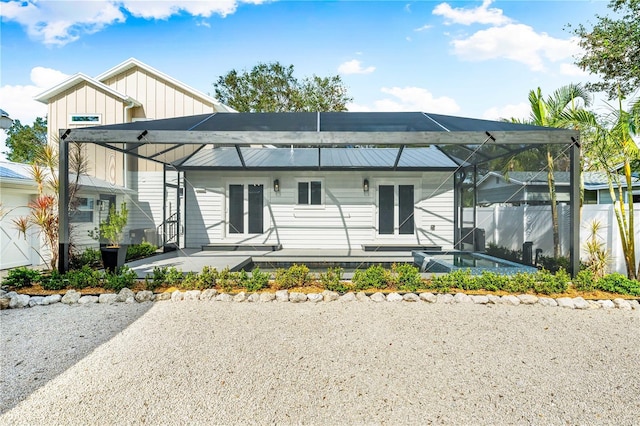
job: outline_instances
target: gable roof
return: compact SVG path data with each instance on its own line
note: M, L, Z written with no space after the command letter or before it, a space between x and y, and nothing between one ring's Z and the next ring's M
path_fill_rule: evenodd
M119 92L101 82L82 73L77 73L66 80L40 94L35 97L35 100L47 104L50 99L79 84L80 83L85 82L122 100L128 103L133 103L137 106L141 105L139 102L127 95Z
M201 100L213 104L219 112L234 112L235 110L221 103L216 99L199 91L176 79L132 57L97 76L95 79L99 81L104 82L109 79L125 72L133 68L137 67L154 76L166 81L183 90L190 93Z
M36 96L34 100L47 104L51 98L69 89L82 82L88 83L128 103L133 102L135 106L141 106L141 103L128 95L118 92L106 84L105 81L113 77L123 73L135 67L137 67L154 76L167 82L191 94L195 97L207 103L211 103L218 112L236 112L233 109L221 103L214 98L207 95L145 64L134 58L130 58L94 78L88 76L82 73L77 73L55 86Z

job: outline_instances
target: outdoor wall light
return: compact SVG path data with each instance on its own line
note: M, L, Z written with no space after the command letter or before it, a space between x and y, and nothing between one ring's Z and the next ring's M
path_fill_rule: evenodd
M280 186L279 179L275 179L273 182L273 188L274 192L280 192Z
M363 191L366 193L370 192L369 191L369 181L368 179L364 179L363 182Z

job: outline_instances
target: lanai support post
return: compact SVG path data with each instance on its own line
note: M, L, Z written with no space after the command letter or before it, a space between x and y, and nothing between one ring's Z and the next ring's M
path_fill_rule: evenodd
M579 273L580 261L580 144L578 140L572 138L572 142L570 150L570 192L571 196L570 209L571 224L570 231L570 272L573 278Z
M58 240L58 268L59 272L64 273L68 271L69 267L69 243L70 245L68 208L69 202L68 186L69 176L69 166L68 149L69 145L66 139L70 130L60 130L59 137L59 195L58 205L59 210L58 214L59 219Z

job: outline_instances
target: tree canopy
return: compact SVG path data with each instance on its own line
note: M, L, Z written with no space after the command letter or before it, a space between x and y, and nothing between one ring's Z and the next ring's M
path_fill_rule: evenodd
M249 71L245 70L239 72L234 69L219 78L214 84L216 99L240 112L302 112L325 111L346 111L346 104L352 100L347 93L347 89L344 85L339 75L328 77L319 77L315 75L299 80L294 76L294 65L284 66L278 62L273 63L259 63Z
M9 150L3 153L6 154L9 161L25 163L33 163L37 158L41 156L43 149L47 144L47 118L37 117L32 126L24 125L18 120L14 120L13 125L4 131L7 133L6 145Z
M577 58L576 65L594 74L601 76L602 81L588 84L586 88L596 91L606 91L611 99L618 97L618 87L623 98L634 93L640 86L640 0L611 0L608 7L619 15L615 18L607 16L596 16L597 21L591 30L581 24L574 28L572 32L579 37L579 44L585 53Z

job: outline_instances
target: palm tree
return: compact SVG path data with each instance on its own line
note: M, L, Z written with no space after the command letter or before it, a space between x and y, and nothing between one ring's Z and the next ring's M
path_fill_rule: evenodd
M578 112L591 105L591 97L588 91L579 84L569 84L558 89L545 99L540 88L529 91L529 102L532 109L528 120L511 119L511 121L540 126L566 128L578 128L579 122L582 117ZM554 169L555 171L554 161L558 162L561 157L566 157L567 153L551 145L544 145L539 153L543 157L546 164L551 207L553 233L554 257L560 257L560 245L558 221L557 200L555 188Z
M632 135L640 135L640 98L631 104L629 110L625 111L622 105L622 100L620 96L617 108L610 106L610 113L598 120L593 120L592 124L593 132L593 139L588 145L588 155L591 162L591 167L605 172L608 179L610 193L614 206L614 211L618 225L627 270L627 274L630 279L637 279L640 275L640 263L636 266L634 227L633 180L632 164L640 160L640 149L633 140ZM622 178L626 184L626 190L622 187ZM622 168L623 176L618 172Z

